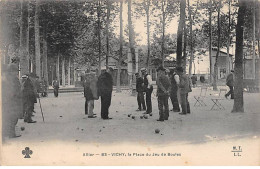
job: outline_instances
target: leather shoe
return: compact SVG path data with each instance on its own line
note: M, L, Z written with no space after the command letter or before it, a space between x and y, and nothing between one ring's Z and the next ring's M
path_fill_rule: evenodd
M163 121L165 120L159 119L156 121Z
M103 120L109 120L113 118L111 118L107 117L109 118L103 118Z
M88 118L96 118L98 116L88 116Z
M186 115L186 113L178 113L181 115Z
M36 123L37 121L30 120L28 121L26 122L28 123Z

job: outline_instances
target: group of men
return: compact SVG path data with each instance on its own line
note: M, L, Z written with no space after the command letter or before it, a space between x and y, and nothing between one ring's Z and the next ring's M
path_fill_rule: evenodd
M8 65L2 65L2 106L2 123L3 131L2 133L3 139L7 137L12 138L21 136L20 135L16 135L15 131L15 127L19 119L24 119L24 122L29 123L34 123L37 121L32 120L34 109L34 105L37 101L37 95L38 78L35 74L31 73L26 75L23 75L21 80L19 82L18 73L18 68L17 64L10 64Z
M101 100L101 118L105 120L113 119L108 116L109 114L109 108L111 104L112 93L113 87L113 80L112 75L111 75L113 70L112 68L108 68L105 72L101 73L101 74L97 79L96 73L92 71L91 72L86 74L83 86L84 86L85 107L85 114L88 115L88 118L97 118L96 114L93 113L94 105L94 100L98 100L100 96Z
M185 115L190 113L190 108L188 100L188 93L191 92L191 87L189 78L184 72L182 67L178 67L174 70L168 72L164 67L160 66L157 70L157 75L158 75L156 83L157 87L157 90L156 94L158 99L159 119L156 121L161 121L168 120L169 116L169 108L168 101L170 96L173 107L173 112L180 112L179 102L181 105L182 112L178 114ZM141 111L146 110L144 114L152 114L152 108L151 95L153 91L152 78L148 73L146 68L141 68L142 77L136 72L136 85L137 97L138 107L137 111ZM143 98L145 93L145 99Z

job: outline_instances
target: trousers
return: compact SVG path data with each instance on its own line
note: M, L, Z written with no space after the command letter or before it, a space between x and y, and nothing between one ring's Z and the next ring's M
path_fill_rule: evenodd
M231 99L234 99L234 95L233 86L228 86L229 88L229 92L225 95L227 96L231 95Z
M153 87L151 87L151 88L146 90L146 102L147 110L146 111L147 113L151 113L152 111L152 107L151 96L153 89Z
M141 109L146 110L146 107L144 99L144 93L142 92L138 92L137 96L138 108L139 110L143 110Z
M169 116L169 107L168 102L169 96L165 95L166 96L158 96L158 102L159 116L160 116L159 119L161 120L165 120L165 119L167 120Z
M178 111L179 113L180 110L179 103L177 95L177 91L171 91L170 96L171 101L173 106L173 111Z
M180 94L181 105L182 109L182 113L186 114L189 113L190 113L190 106L188 100L188 93L183 93L185 94Z
M103 94L102 92L101 99L101 118L106 119L108 118L109 110L109 106L110 108L111 102L112 92L104 92Z

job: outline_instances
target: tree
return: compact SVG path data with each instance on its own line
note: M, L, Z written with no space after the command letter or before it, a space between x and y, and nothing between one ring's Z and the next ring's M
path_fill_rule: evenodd
M220 42L221 34L220 15L221 4L221 0L219 0L218 11L218 33L217 38L218 36L217 45L217 51L215 61L214 67L213 82L213 90L217 90L217 80L218 76L217 78L218 72L218 60L220 49Z
M179 67L183 67L182 49L183 37L184 26L185 18L185 12L186 0L180 0L180 18L178 27L177 36L177 66Z
M152 22L151 24L150 18L151 14L150 10L153 11L154 11L154 8L151 9L152 2L150 1L152 0L142 0L142 1L138 3L139 2L135 2L136 8L135 13L136 11L137 16L141 16L145 15L146 17L146 22L145 26L146 24L147 36L147 53L146 66L149 71L150 59L151 52L150 37L150 29Z
M35 27L34 25L35 33L35 52L36 68L36 74L38 75L40 80L41 80L41 57L40 40L40 33L39 16L39 2L40 1L36 0L35 11Z
M234 77L234 103L232 112L244 112L243 92L243 46L244 38L243 40L244 22L244 17L246 13L246 9L247 5L245 0L239 0L239 6L237 19L236 34L236 40L235 59L235 65L234 72L235 70Z
M193 21L196 15L198 7L198 3L199 3L197 0L197 7L195 12L194 13L193 18L192 15L192 11L190 3L190 0L186 1L188 2L188 7L189 19L190 25L189 23L190 35L190 53L189 68L189 76L191 75L192 67L192 62L194 61L193 50L194 50L193 47L194 47L193 40ZM194 70L195 72L195 68L194 66Z
M106 28L106 39L107 45L106 60L106 70L108 70L108 65L109 67L108 63L109 53L110 55L109 48L109 31L110 17L110 4L109 0L107 0L107 5L106 3L107 7L107 13Z
M26 46L27 48L26 40L27 42L27 28L28 24L27 19L28 19L27 14L27 4L25 0L22 0L21 3L21 15L20 38L20 48L19 52L20 56L20 63L21 75L29 73L29 68L27 51Z
M121 70L122 56L123 58L122 54L123 56L123 14L122 16L123 10L123 3L124 2L120 1L120 47L119 56L118 65L117 80L117 92L121 92L120 76Z

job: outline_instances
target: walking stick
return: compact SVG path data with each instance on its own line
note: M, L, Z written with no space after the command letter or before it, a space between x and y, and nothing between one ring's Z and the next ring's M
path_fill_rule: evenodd
M39 100L40 107L43 120L44 123L44 117L41 105L40 98L38 98Z

